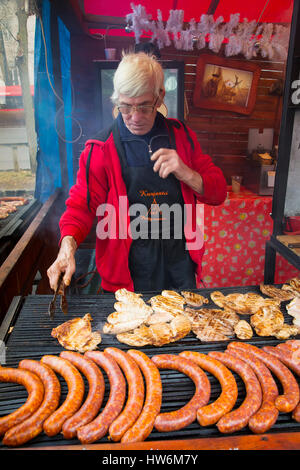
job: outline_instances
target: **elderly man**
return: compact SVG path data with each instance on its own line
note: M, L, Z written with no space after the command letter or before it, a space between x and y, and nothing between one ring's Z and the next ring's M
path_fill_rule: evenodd
M122 287L134 291L149 291L165 289L193 289L201 278L201 262L204 249L203 242L203 230L197 225L196 214L197 201L212 205L222 204L226 196L226 182L221 170L215 166L209 156L203 154L194 132L178 120L165 118L158 110L163 102L165 94L163 70L158 60L143 52L125 54L119 64L114 76L114 91L111 98L119 112L111 128L98 140L88 140L81 156L76 184L71 188L65 211L60 220L61 239L60 248L57 258L48 271L50 286L55 289L60 272L64 272L64 282L68 286L75 271L75 251L90 231L95 217L98 217L95 258L96 266L101 278L101 287L106 291L113 292Z

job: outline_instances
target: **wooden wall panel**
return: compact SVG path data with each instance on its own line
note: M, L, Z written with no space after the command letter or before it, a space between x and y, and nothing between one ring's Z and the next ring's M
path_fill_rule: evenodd
M188 114L185 121L197 134L204 152L210 154L215 162L222 168L229 184L231 174L235 171L241 171L246 164L248 141L248 132L251 127L260 129L269 128L274 128L274 144L277 144L280 126L282 96L270 95L270 88L280 79L284 80L285 68L285 62L267 60L260 58L250 60L259 65L261 69L260 79L258 86L255 106L251 115L243 115L226 111L203 109L193 106L193 97L196 79L196 64L201 51L197 55L196 51L186 52L166 47L162 52L162 59L170 59L185 60L185 94L188 107ZM242 57L232 57L229 59L246 60Z

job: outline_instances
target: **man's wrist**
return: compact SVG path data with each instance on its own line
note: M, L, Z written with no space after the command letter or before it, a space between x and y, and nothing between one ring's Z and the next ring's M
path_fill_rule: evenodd
M203 193L203 181L201 175L194 170L191 170L193 169L187 167L189 171L187 171L186 175L182 180L183 182L196 192L202 195Z
M62 239L61 244L61 248L64 249L66 248L74 254L76 252L77 248L77 243L74 237L72 236L66 236Z

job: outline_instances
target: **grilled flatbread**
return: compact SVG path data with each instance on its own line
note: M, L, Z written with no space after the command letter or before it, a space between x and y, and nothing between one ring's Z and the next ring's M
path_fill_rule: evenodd
M63 323L51 331L51 336L57 339L62 346L66 349L76 351L82 353L96 349L98 344L101 343L102 338L99 331L92 332L91 324L92 318L90 314L86 314L81 319L80 317L69 320Z
M201 305L205 304L209 303L209 299L208 299L201 295L193 292L185 291L181 291L181 293L183 296L187 304L191 306L198 307L203 306Z
M281 301L285 301L290 300L295 296L290 292L276 287L272 285L270 285L260 284L260 289L262 293L274 299L280 300Z

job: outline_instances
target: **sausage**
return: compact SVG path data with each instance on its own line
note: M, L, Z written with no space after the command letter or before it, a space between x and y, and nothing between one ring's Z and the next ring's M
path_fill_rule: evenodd
M195 383L195 392L192 398L184 406L179 409L169 412L159 413L155 420L154 427L160 432L167 432L181 429L187 426L196 420L196 414L198 408L207 404L210 398L210 393L211 389L209 379L203 370L194 362L189 359L173 354L163 354L153 356L151 359L159 369L172 369L177 370L186 375Z
M67 384L68 390L66 398L59 408L54 411L43 423L43 431L49 436L57 435L61 430L64 422L78 410L83 400L84 394L84 382L82 376L75 366L73 366L70 362L63 358L51 355L44 355L41 359L41 363L47 365L63 377Z
M28 201L27 198L25 198L21 196L1 196L0 199L0 201L7 201L5 202L14 201L19 201L23 202Z
M293 371L300 377L300 373L299 354L297 349L282 348L267 346L262 348L264 351L276 357ZM300 422L300 402L293 410L292 417L295 421ZM281 345L286 346L283 342Z
M285 342L285 344L286 344L290 346L294 349L299 349L300 347L300 340L294 339L290 339Z
M105 406L98 416L91 422L77 429L77 436L81 443L86 444L94 442L100 439L105 435L114 419L119 415L123 407L126 395L126 384L125 379L117 363L113 358L106 355L101 351L87 351L84 355L92 360L105 370L110 384L110 392L108 400Z
M17 369L10 367L4 367L0 366L0 382L11 382L21 384L26 388L28 395L26 402L16 410L5 416L0 418L0 435L5 434L9 429L25 420L35 412L41 404L44 396L44 387L39 377L30 371Z
M162 398L162 385L159 370L152 360L144 353L142 351L129 349L127 352L135 361L141 369L145 379L146 385L146 395L144 405L141 413L133 426L129 428L123 436L121 442L123 443L144 441L152 431L156 416L160 413Z
M252 432L257 433L263 433L270 429L277 420L279 412L275 405L275 400L279 393L276 383L270 371L261 360L246 352L238 351L230 349L230 354L246 362L254 371L260 383L263 395L262 400L262 404L258 411L250 418L248 425Z
M238 390L236 381L230 370L223 364L219 361L203 353L188 351L184 351L178 355L192 360L198 364L199 366L213 375L218 379L221 385L222 391L219 397L212 403L197 409L197 420L201 426L208 426L216 423L224 414L229 412L235 405L238 395Z
M77 412L63 423L62 432L66 439L70 439L77 436L77 429L81 426L90 422L96 416L100 409L103 401L105 386L104 378L102 373L98 366L91 360L77 352L69 351L62 351L59 356L71 362L86 378L89 386L89 390L86 398L84 402Z
M295 408L292 413L292 417L296 422L300 422L300 402Z
M297 356L298 361L295 360L296 356L296 353L291 350L284 348L279 348L270 346L266 346L262 348L265 352L275 357L297 374L299 377L300 375L300 364L299 359Z
M118 364L125 375L128 386L128 396L126 404L122 412L112 423L109 428L109 438L115 441L120 441L123 435L135 422L142 410L144 401L145 390L143 378L142 374L136 362L125 352L117 348L109 347L104 350L105 354L111 356Z
M254 372L250 366L243 361L237 358L232 356L227 352L222 353L213 351L209 353L209 356L214 358L220 361L227 367L231 369L241 376L246 388L246 396L241 405L237 408L224 415L217 423L218 430L223 433L231 433L242 429L247 425L251 416L260 408L262 401L262 392L260 384Z
M267 367L277 376L282 385L284 393L276 398L275 403L276 408L281 412L291 412L297 405L299 401L299 387L295 378L291 372L281 361L255 346L247 343L237 342L230 342L228 345L228 350L232 349L245 351L251 353L256 357L264 362Z
M300 348L288 342L284 342L286 343L279 343L276 347L277 349L287 351L285 352L289 352L300 351Z
M47 417L51 415L59 405L61 390L60 383L56 375L50 367L34 360L25 359L19 362L19 368L32 372L38 376L44 385L44 398L39 408L28 418L17 425L9 429L5 434L3 440L3 444L9 446L19 446L31 440L43 431L43 423Z

